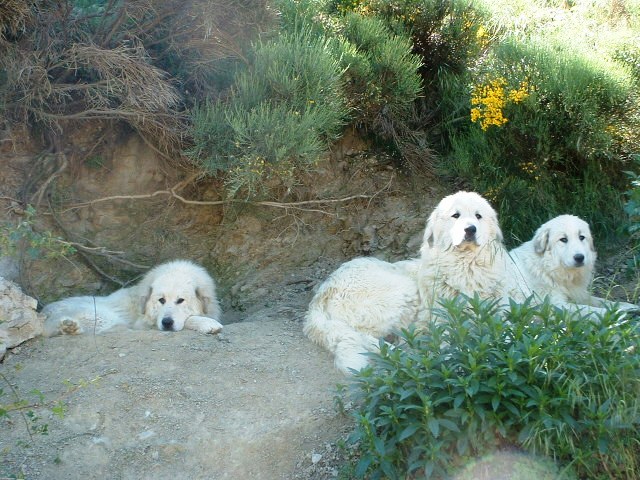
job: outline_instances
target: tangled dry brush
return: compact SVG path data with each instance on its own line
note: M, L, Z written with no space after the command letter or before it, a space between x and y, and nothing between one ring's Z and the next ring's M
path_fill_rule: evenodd
M0 3L0 104L7 122L41 129L50 145L55 146L60 136L87 122L123 122L138 131L148 143L169 158L177 159L189 141L186 111L194 102L212 94L208 79L221 60L242 57L242 46L257 30L267 10L263 3L190 0L6 0Z

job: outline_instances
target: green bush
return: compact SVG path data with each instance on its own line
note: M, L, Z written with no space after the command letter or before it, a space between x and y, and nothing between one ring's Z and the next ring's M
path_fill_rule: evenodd
M422 60L421 72L429 90L431 81L443 70L458 73L465 72L487 44L488 36L484 23L484 14L471 3L463 0L335 0L332 7L341 13L352 12L381 19L397 34L409 34L413 44L413 50Z
M26 209L20 213L20 217L15 223L9 222L0 223L0 255L7 256L17 256L19 252L25 252L31 259L40 258L46 258L51 259L63 257L73 254L76 250L72 245L61 238L54 236L50 230L40 231L36 226L36 221L37 211L33 206L27 205Z
M568 478L571 471L583 478L640 478L639 378L640 355L637 351L640 334L632 318L609 311L599 322L545 304L538 306L512 304L506 313L500 313L497 303L476 298L460 298L443 302L439 322L426 326L420 334L414 330L402 331L400 347L381 343L380 353L372 355L373 365L360 372L355 379L354 391L359 407L354 414L357 426L349 441L359 446L360 458L355 470L358 477L399 479L450 475L471 458L486 454L506 446L555 459L565 470L555 478Z
M405 120L412 114L413 104L421 90L421 81L417 71L420 65L418 58L411 54L411 44L407 36L396 35L379 20L358 15L331 18L322 12L323 2L310 0L301 2L282 0L277 4L282 16L282 31L270 40L256 43L249 68L236 73L230 95L222 102L206 102L193 112L194 146L187 154L210 173L224 172L229 195L257 196L277 186L291 187L298 172L307 170L338 136L346 123L356 123L388 143L404 147Z
M332 42L303 28L297 32L283 34L270 41L258 44L255 49L253 61L249 69L240 71L235 78L233 90L226 102L208 102L195 109L193 116L194 147L187 153L210 173L225 172L229 196L242 193L248 197L263 194L272 179L277 184L291 185L295 172L312 164L338 134L344 124L348 111L342 86L342 68L334 53Z
M375 108L367 108L369 98L374 99L375 95L363 87L351 97L357 99L356 111L361 112L362 124L379 138L393 145L395 150L399 151L404 161L413 171L433 173L435 162L434 146L440 146L442 132L441 123L448 113L447 106L442 101L442 96L446 93L444 76L463 75L489 45L490 37L483 14L470 2L445 0L334 0L329 4L334 11L345 16L342 21L349 23L353 18L369 19L385 26L387 30L401 38L409 38L411 42L411 52L418 63L417 73L422 85L418 102L413 102L411 113L403 112L393 116L379 116ZM365 85L374 84L366 73L358 73L358 63L351 63L350 72L356 72L355 78L363 81ZM372 60L377 62L378 54L374 54ZM361 41L355 40L355 45L363 45ZM359 86L357 79L352 85ZM383 37L376 35L374 39Z
M450 83L452 90L445 99L449 102L450 122L446 123L450 152L442 166L444 172L460 177L473 188L485 194L498 207L504 229L512 233L511 241L528 239L533 228L554 215L570 212L583 216L591 223L598 237L611 239L617 232L624 179L622 173L624 162L632 149L640 146L639 136L621 134L635 121L633 98L634 82L621 70L609 70L608 63L581 56L570 50L560 50L557 46L505 41L494 48L483 64L469 76L467 82L457 79ZM463 118L464 106L461 99L466 99L471 121L454 122L453 118Z
M640 275L640 174L634 171L627 171L626 173L631 183L630 187L625 193L626 201L624 205L625 212L628 216L628 232L630 236L631 244L631 248L628 253L627 266L628 273ZM637 167L640 168L640 155L635 155L634 159Z
M633 171L628 171L626 172L631 184L631 188L626 193L625 211L629 217L629 231L630 235L640 242L640 174ZM636 155L634 158L637 166L640 167L640 155Z

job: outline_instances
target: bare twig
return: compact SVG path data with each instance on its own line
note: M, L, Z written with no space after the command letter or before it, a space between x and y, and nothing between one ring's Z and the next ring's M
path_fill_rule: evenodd
M66 169L68 165L68 161L65 154L63 152L59 152L58 155L62 160L60 167L51 175L47 179L38 189L31 198L31 203L35 199L35 204L36 208L39 206L43 196L50 183L57 177Z
M149 199L165 195L176 199L184 204L204 206L218 206L237 203L274 208L288 209L292 209L309 212L328 214L326 211L315 208L304 208L307 206L328 204L343 203L359 199L366 199L371 201L382 192L388 189L391 184L392 179L380 190L371 195L359 194L338 198L322 199L292 202L259 201L229 200L204 201L187 199L176 193L200 175L199 173L193 175L187 179L180 182L170 189L166 190L159 190L149 194L131 195L117 195L100 198L72 205L61 211L63 213L95 205L101 203L119 200L138 200Z
M150 266L137 264L122 258L120 256L125 254L126 252L108 250L106 247L98 246L91 247L77 242L66 240L58 240L61 244L74 247L78 252L88 263L90 267L110 281L124 287L125 282L120 281L110 276L104 272L94 263L88 259L87 254L96 255L109 258L111 260L134 268L138 270L147 270ZM52 217L58 227L68 239L71 235L56 215L50 202L49 203L49 209L52 213Z

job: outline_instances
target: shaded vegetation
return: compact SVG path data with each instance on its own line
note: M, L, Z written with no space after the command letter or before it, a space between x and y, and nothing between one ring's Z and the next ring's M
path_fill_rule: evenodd
M194 0L146 0L133 2L124 0L58 0L51 2L34 0L30 2L3 2L0 18L0 69L2 76L0 95L6 118L16 124L25 124L44 133L50 149L59 150L66 141L65 136L88 121L125 123L132 127L166 156L176 158L189 135L185 111L194 98L209 90L221 61L243 58L242 45L260 30L269 17L264 2L213 2Z
M353 413L357 426L350 440L359 447L361 455L354 471L358 478L446 478L473 458L501 449L510 448L554 459L562 467L548 478L639 479L638 399L640 358L636 348L640 338L634 320L620 313L609 312L598 321L545 304L538 306L512 304L506 312L501 312L495 301L483 301L476 297L444 301L439 315L440 321L426 326L422 332L402 331L400 348L381 342L380 353L372 355L373 365L357 374L353 392L359 406Z
M490 199L498 209L510 244L528 238L538 224L559 213L576 213L591 222L597 237L615 241L625 230L618 225L628 181L623 171L632 169L631 159L640 149L639 49L640 9L625 0L558 2L435 0L278 0L268 6L264 0L206 1L67 0L18 2L11 0L1 7L0 99L6 120L43 132L49 150L60 151L66 134L86 121L128 124L168 158L190 163L225 180L228 196L281 196L287 193L329 148L347 126L354 126L376 146L387 151L408 174L431 179L435 174L456 186L476 190Z

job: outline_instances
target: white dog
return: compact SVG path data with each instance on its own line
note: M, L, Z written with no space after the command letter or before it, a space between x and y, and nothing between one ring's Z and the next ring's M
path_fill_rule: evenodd
M601 298L592 296L590 290L597 255L588 223L573 215L560 215L545 223L535 232L533 239L510 251L512 257L517 267L522 274L529 288L540 298L548 297L552 304L574 310L576 305L586 306L585 311L603 314L606 308L612 307L613 303ZM618 303L619 308L627 310L638 310L638 306L627 303Z
M472 296L476 293L482 298L491 298L506 301L508 297L521 301L531 294L519 275L502 242L503 236L498 222L497 215L486 199L474 192L459 191L442 199L430 216L425 229L421 251L421 262L418 275L418 286L427 322L431 317L431 311L439 298L451 298L461 294Z
M368 358L362 353L378 350L379 339L391 334L395 330L407 326L415 321L419 304L418 290L415 276L419 262L415 260L401 261L393 264L373 258L357 258L342 265L321 284L311 301L305 320L303 330L308 337L334 354L336 368L347 374L359 370L367 366Z
M154 327L166 331L179 331L185 328L203 333L217 333L223 328L219 321L221 312L216 295L216 289L214 281L204 268L187 260L176 260L157 266L146 273L137 285L118 290L106 297L94 297L90 296L72 297L47 305L43 310L45 317L45 335L50 336L61 334L79 334L85 332L101 333L117 326L139 329Z
M481 297L506 300L509 296L521 302L530 294L502 243L502 235L495 211L484 198L474 192L459 192L442 199L430 216L426 225L420 259L391 264L374 259L358 259L345 263L322 284L312 300L305 320L304 331L311 339L334 353L336 367L345 372L360 369L367 365L367 357L361 353L377 350L379 339L395 330L409 325L418 319L429 320L433 306L439 298L464 294L471 296L478 292Z

